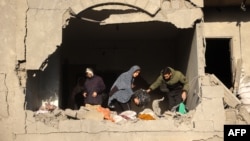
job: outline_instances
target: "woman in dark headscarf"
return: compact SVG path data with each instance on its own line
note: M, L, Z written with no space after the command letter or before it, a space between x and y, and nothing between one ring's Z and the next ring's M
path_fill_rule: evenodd
M97 76L99 75L94 74L93 69L89 68L87 68L86 71L86 80L84 84L84 91L83 95L85 98L85 104L96 105L101 105L102 103L102 95L106 88L106 87L102 78L103 77Z
M136 65L134 65L127 71L121 74L116 80L112 86L110 91L109 96L108 104L110 108L115 108L116 112L130 110L130 106L129 103L131 98L133 94L133 89L132 91L134 79L135 78L139 75L140 71L140 67ZM133 101L137 104L138 104L139 101ZM112 104L115 103L115 106Z

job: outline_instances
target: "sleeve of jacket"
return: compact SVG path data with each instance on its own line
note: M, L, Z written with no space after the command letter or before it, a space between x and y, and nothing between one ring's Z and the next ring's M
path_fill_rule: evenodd
M98 78L98 82L97 93L100 94L106 89L106 88L105 84L102 78L100 77Z
M152 90L154 90L160 86L163 80L162 76L160 74L157 79L151 84L149 88Z
M180 81L183 85L183 90L187 92L189 91L189 83L187 78L182 74L180 76Z

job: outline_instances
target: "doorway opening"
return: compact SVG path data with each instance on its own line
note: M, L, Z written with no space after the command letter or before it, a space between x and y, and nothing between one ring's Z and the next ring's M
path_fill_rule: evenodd
M230 39L228 38L218 39L212 38L208 38L210 39L206 39L206 49L205 56L206 62L205 73L213 74L221 80L225 86L229 89L233 86L232 81L231 59L230 50Z

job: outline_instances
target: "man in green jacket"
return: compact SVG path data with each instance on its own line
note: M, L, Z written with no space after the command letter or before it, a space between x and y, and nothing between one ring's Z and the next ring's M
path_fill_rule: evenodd
M182 102L185 102L189 88L189 84L187 79L183 74L183 73L170 67L165 67L162 71L160 75L150 86L147 90L147 94L148 93L163 85L166 87L167 91L163 91L168 93L167 94L169 104L168 109L171 110L172 110L172 108L178 105Z

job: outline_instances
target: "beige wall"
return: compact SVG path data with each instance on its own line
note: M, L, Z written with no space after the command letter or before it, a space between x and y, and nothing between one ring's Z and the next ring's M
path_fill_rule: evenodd
M241 25L240 34L241 46L241 50L240 50L242 54L243 66L244 71L247 76L249 76L250 74L250 55L249 57L250 51L250 39L249 41L250 33L250 22L242 22Z

